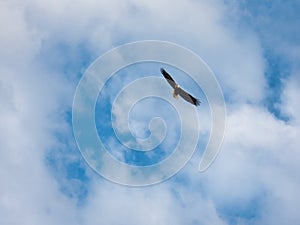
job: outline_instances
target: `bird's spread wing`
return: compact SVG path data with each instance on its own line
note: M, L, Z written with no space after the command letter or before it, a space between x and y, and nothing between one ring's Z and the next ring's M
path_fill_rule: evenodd
M161 68L161 72L162 74L168 82L172 87L173 88L175 88L176 83L173 79L170 74L166 72L163 68Z
M197 99L182 89L180 87L178 90L178 94L184 99L192 104L196 106L200 105L200 103L201 103L199 99Z

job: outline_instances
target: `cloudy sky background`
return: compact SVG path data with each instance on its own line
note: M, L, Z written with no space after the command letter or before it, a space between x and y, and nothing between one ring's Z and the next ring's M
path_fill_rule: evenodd
M191 1L98 1L94 0L82 1L40 1L28 0L24 1L0 0L0 7L0 144L0 224L125 224L173 224L298 224L300 220L299 210L300 206L299 148L300 144L300 66L299 1ZM227 127L221 152L212 166L204 173L197 173L198 157L193 158L179 174L162 184L143 188L130 188L110 183L93 172L82 158L73 137L71 119L72 102L76 87L85 70L96 58L112 48L125 43L144 39L153 39L171 41L189 48L201 56L214 72L223 91L227 107Z

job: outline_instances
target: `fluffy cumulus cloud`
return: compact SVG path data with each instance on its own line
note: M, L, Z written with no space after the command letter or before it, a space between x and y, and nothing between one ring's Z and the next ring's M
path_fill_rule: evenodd
M110 0L67 1L1 0L0 5L0 150L0 224L202 224L298 224L300 220L298 210L300 206L299 146L300 124L300 110L298 102L300 97L299 34L298 29L300 4L296 1L250 1L144 1L130 0L124 1ZM144 39L155 39L175 42L192 50L203 58L216 74L225 97L227 108L227 126L221 152L212 166L204 173L197 172L200 154L196 153L190 162L174 177L161 184L142 188L125 187L110 182L97 175L87 164L79 153L72 133L71 112L73 97L77 85L84 71L91 62L106 51L121 44ZM116 77L113 93L129 82ZM144 136L146 127L139 127ZM109 89L103 97L110 98ZM211 118L205 114L203 118Z

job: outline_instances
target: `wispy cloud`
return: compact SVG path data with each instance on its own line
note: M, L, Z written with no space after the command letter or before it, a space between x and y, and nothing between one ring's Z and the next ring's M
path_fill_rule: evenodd
M258 1L245 2L201 1L103 1L30 1L0 1L0 102L0 173L1 177L0 196L0 224L122 224L172 224L298 224L300 220L297 210L299 206L299 145L299 73L298 2L269 1L262 3ZM120 186L109 182L96 175L87 165L80 155L73 138L70 114L75 87L85 69L97 56L120 44L141 39L160 39L174 42L192 49L206 61L216 74L224 92L228 110L227 129L221 153L214 164L204 173L197 173L199 151L184 169L171 179L160 185L140 189ZM281 85L274 96L281 101L272 101L282 118L266 106L276 85ZM127 81L116 78L113 93L117 92ZM271 62L286 62L275 68ZM210 125L205 125L205 135ZM284 70L286 76L280 76ZM275 82L273 87L270 81Z

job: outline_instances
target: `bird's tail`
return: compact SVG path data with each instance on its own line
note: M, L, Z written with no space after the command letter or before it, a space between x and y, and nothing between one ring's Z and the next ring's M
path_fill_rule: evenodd
M175 93L175 90L173 90L173 97L177 99L178 99L178 94Z

